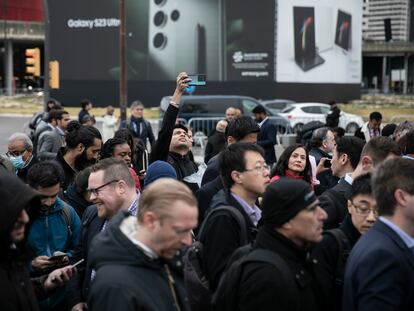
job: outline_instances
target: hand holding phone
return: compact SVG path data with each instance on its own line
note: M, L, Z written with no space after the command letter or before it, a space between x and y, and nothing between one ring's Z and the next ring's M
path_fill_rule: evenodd
M82 259L78 261L72 265L71 264L72 268L73 268L84 262L84 259Z
M206 75L204 74L196 74L192 75L188 75L188 79L189 78L192 80L187 83L189 87L190 86L205 86L206 84Z
M326 158L324 162L324 167L326 168L330 168L331 166L331 159L327 158Z

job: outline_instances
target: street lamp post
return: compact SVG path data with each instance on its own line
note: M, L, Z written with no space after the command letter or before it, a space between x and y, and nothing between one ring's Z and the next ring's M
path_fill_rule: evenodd
M120 22L120 31L119 35L120 39L119 43L120 51L120 75L119 79L120 95L120 106L121 128L126 127L126 120L127 98L127 83L126 60L126 31L125 8L125 0L119 0Z

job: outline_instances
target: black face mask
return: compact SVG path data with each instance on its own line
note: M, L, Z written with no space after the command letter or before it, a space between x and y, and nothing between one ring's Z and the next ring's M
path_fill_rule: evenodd
M76 170L80 171L96 163L96 158L88 159L87 160L86 147L82 154L78 156L75 160L75 166Z

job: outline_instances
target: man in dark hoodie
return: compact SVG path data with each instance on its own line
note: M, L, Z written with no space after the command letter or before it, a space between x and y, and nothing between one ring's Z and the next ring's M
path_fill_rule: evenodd
M25 242L25 228L29 221L28 210L39 207L40 203L35 194L32 190L15 176L4 172L0 172L0 194L3 201L0 211L0 303L2 311L30 311L39 309L36 297L43 298L57 287L62 285L71 277L75 270L71 266L55 270L49 274L40 278L32 279L29 276L28 265L34 255Z
M88 296L88 308L93 311L118 310L126 311L131 310L189 310L188 300L185 293L183 281L179 273L182 263L172 264L171 260L183 246L189 246L192 242L192 230L197 224L197 202L190 189L183 184L170 178L166 179L162 178L150 184L143 193L140 199L140 206L137 217L130 216L125 212L117 214L112 220L107 230L96 237L92 243L90 251L90 263L96 274Z
M176 88L166 112L158 135L158 139L155 143L152 151L150 155L150 163L154 162L158 160L166 161L172 165L176 171L178 180L182 181L185 177L197 172L197 167L194 162L191 161L188 155L189 151L189 145L188 128L181 124L175 124L178 115L180 99L183 92L190 80L187 74L183 72L178 75L176 82Z

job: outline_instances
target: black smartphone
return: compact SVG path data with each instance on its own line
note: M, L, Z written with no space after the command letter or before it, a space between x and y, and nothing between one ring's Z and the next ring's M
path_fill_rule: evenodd
M324 163L324 167L326 168L330 168L331 166L331 159L326 159Z
M191 75L187 76L192 80L187 84L190 86L205 86L206 84L206 75L204 74L199 74L195 75Z

